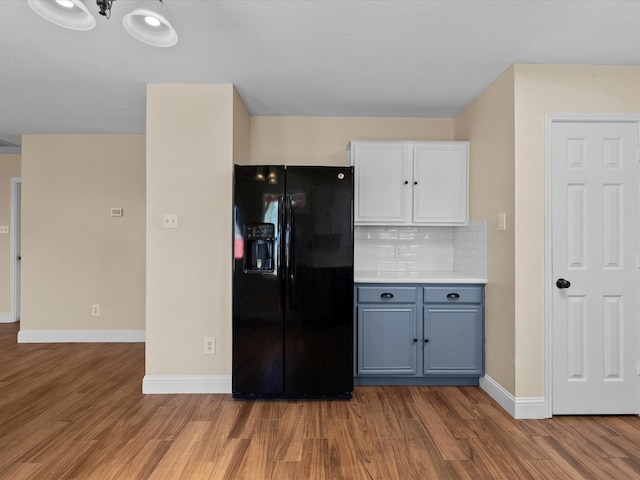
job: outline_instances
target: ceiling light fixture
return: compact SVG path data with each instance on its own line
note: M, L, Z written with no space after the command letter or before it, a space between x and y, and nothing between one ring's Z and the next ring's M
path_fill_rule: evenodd
M35 12L47 20L57 25L74 30L89 30L95 27L96 23L95 19L88 10L83 0L29 0L28 3Z
M160 47L169 47L175 45L178 39L177 33L163 16L149 10L137 9L126 15L123 19L123 25L129 34L140 41L153 46Z
M138 40L149 45L161 47L169 47L175 45L178 39L177 33L166 18L150 10L137 9L124 16L123 23L125 30ZM29 4L34 11L47 20L62 27L77 30L89 30L95 27L96 21L86 6L84 0L28 0ZM98 13L108 19L110 18L114 0L95 0L98 8ZM161 4L165 0L159 0Z

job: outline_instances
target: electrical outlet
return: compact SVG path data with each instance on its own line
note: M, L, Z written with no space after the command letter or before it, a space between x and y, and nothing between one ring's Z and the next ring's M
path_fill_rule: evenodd
M210 355L215 354L215 337L204 337L204 354L206 354Z
M178 215L176 214L164 214L163 219L163 228L178 228Z
M0 226L0 234L8 234L9 232L9 226L3 225L5 226Z
M91 310L92 316L100 316L100 304L92 304Z

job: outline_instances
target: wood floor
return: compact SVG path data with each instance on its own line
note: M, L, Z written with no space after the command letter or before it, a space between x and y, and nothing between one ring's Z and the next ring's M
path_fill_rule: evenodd
M133 480L138 479L381 479L625 479L640 478L640 419L636 417L556 417L550 420L515 421L477 387L357 387L352 401L237 401L229 395L141 395L141 381L144 374L144 346L140 344L16 344L17 324L0 324L0 479L14 480L29 479Z

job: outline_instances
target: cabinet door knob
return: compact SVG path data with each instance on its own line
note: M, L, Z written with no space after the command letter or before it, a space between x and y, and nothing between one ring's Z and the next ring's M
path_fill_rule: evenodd
M428 343L429 341L428 337L427 339L426 337L424 340L424 343Z
M379 296L384 299L390 299L394 297L395 296L391 293L385 292L387 293L383 293Z
M416 181L415 180L413 184L416 185L419 183Z
M404 182L405 186L406 185L409 183L406 179Z
M418 339L417 338L413 338L413 342L416 343L418 342Z

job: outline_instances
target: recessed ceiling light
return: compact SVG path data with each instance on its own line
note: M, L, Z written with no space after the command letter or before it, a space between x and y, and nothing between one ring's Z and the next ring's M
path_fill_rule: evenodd
M178 35L166 18L152 11L143 9L137 9L124 16L123 21L123 25L127 32L140 41L149 45L160 47L170 47L176 44L178 40Z
M39 15L49 21L57 25L74 30L89 30L95 27L96 21L87 8L82 0L28 0L30 7Z

